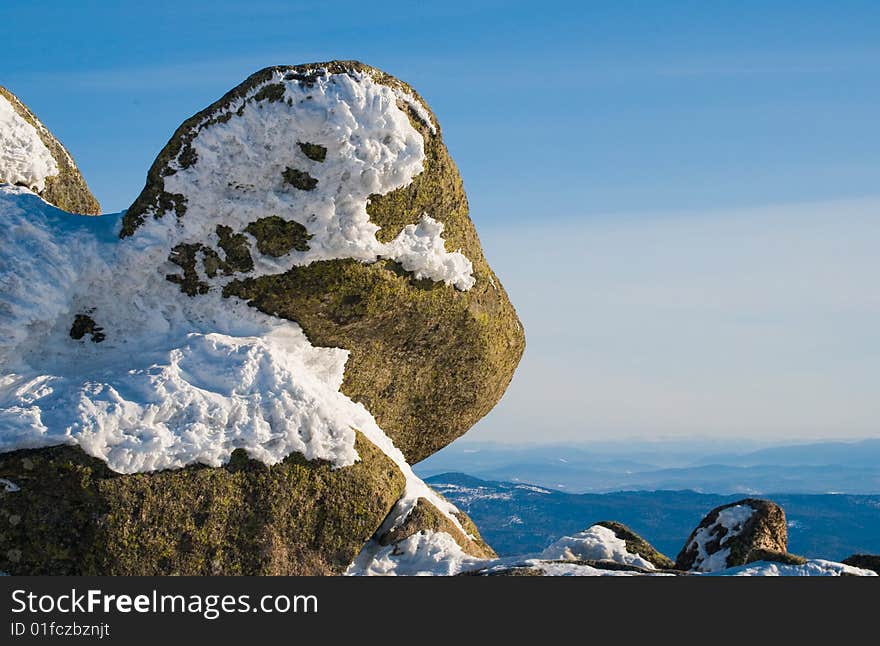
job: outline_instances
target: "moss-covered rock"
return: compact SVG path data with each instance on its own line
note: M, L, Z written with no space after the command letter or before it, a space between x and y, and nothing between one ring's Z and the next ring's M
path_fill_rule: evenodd
M622 523L614 521L601 521L596 524L612 530L617 538L625 541L627 551L633 554L637 554L659 569L670 569L674 567L674 562L668 557L656 550L649 542Z
M20 117L33 126L42 142L50 152L58 168L59 174L46 178L44 189L39 194L47 202L69 212L90 215L100 214L100 205L88 187L73 159L65 148L20 99L7 89L0 85L0 96L6 99ZM0 182L5 181L0 172Z
M716 555L723 556L712 570L733 567L756 561L767 560L798 564L800 558L787 553L787 527L785 513L779 505L767 500L749 498L720 506L710 511L688 538L682 550L677 557L675 567L681 570L706 569L703 565L705 560ZM743 506L749 507L753 512L742 525L731 530L719 521L719 515L725 510Z
M472 263L476 284L467 291L415 277L391 260L367 264L354 260L324 260L277 274L252 277L237 274L225 287L224 296L243 299L262 312L298 322L313 345L345 348L350 353L341 392L366 406L411 463L425 458L463 434L496 404L508 385L524 349L524 332L506 293L484 257L476 231L468 215L468 204L460 175L448 153L429 107L411 87L384 73L356 61L337 61L302 66L268 68L255 74L206 109L184 122L160 153L149 172L145 188L123 218L122 237L134 235L147 217L188 217L186 196L166 190L165 179L198 161L192 143L201 130L241 114L242 102L283 101L283 87L270 81L275 78L293 79L308 88L322 74L369 74L373 80L411 95L418 104L398 102L424 140L424 169L409 185L384 195L372 195L367 210L372 221L381 227L377 236L382 243L394 239L406 225L418 223L424 213L443 223L446 248L461 251ZM308 248L308 231L287 225L269 203L263 216L231 235L252 235L261 253L276 255ZM194 241L177 249L170 260L182 266L184 273L168 275L188 294L196 297L208 289L195 267L199 253L207 269L216 264L218 272L241 271L229 265L229 255L208 246L208 241ZM291 142L291 155L305 155L314 166L325 162L327 152L311 142ZM305 192L314 188L312 176L302 168L288 167L283 174L288 183Z
M424 498L419 498L415 506L402 524L390 531L378 537L378 542L383 546L398 543L421 531L444 532L448 534L455 540L465 553L475 557L488 559L497 557L496 553L483 540L476 527L468 516L460 512L456 516L466 533L462 532L450 519L443 514L430 502Z
M307 461L298 453L271 467L249 459L241 450L222 468L191 466L183 469L128 475L113 473L103 461L89 457L77 447L61 446L0 454L0 493L0 570L12 574L114 575L209 574L278 575L341 574L384 519L404 489L404 478L399 469L379 450L358 433L357 448L362 461L340 470L320 461Z

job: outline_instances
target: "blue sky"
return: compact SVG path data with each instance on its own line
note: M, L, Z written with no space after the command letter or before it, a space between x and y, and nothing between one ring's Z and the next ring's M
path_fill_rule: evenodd
M70 148L107 212L125 208L139 191L151 161L179 123L262 66L356 57L412 83L435 109L466 183L473 215L490 259L509 289L526 325L529 349L509 395L468 437L479 440L578 440L675 435L782 437L851 437L879 435L878 373L880 310L876 288L880 178L880 6L875 2L562 2L325 3L216 1L131 3L46 1L5 6L0 32L4 84L21 96Z

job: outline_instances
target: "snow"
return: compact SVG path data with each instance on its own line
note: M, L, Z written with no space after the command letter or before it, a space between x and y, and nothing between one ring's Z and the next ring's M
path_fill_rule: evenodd
M621 577L644 576L675 576L668 573L656 572L658 573L645 573L634 571L602 569L583 564L550 562L534 560L529 560L524 563L537 568L546 576L612 576Z
M467 555L449 533L425 530L416 533L395 544L381 547L363 558L363 562L356 561L346 574L352 575L381 576L448 576L457 574L468 569L478 569L487 561Z
M381 255L400 262L405 270L413 272L417 279L426 278L444 282L448 285L453 285L461 291L467 291L476 283L472 273L472 263L459 251L450 253L445 250L445 244L441 236L444 229L444 225L425 214L417 225L408 224Z
M730 554L730 548L723 547L730 539L739 535L745 524L754 513L754 509L748 505L736 505L720 511L715 521L710 526L698 528L688 548L696 547L697 553L692 570L704 572L715 572L723 570L728 567L727 559ZM727 530L725 534L721 539L719 549L710 554L707 548L708 544L716 538L721 528Z
M545 549L540 555L542 559L553 560L608 560L625 565L631 565L654 570L654 564L639 555L628 551L624 540L617 537L613 530L600 525L594 525L589 528L570 536L564 536Z
M715 576L841 576L845 575L860 576L878 576L874 571L859 568L840 563L818 559L813 559L802 565L784 564L773 562L760 561L712 573Z
M14 107L4 96L0 94L0 180L13 184L21 184L40 192L44 190L46 178L59 174L59 169L52 155L40 138L38 131L15 111Z
M524 484L520 484L515 487L517 489L528 491L532 493L542 494L547 495L553 493L546 489L537 486Z
M459 485L444 483L434 483L433 487L442 494L446 495L450 495L454 494L457 500L466 508L479 501L494 500L512 500L512 493L496 491L488 487L470 487Z
M424 169L424 141L397 103L400 91L373 81L367 73L323 75L309 87L288 79L279 71L273 78L249 91L251 97L268 85L284 85L284 95L280 101L236 101L226 111L234 116L227 120L217 120L217 113L206 118L191 144L198 161L182 169L179 159L172 162L177 172L165 178L165 191L186 197L186 216L178 220L168 215L157 221L149 217L136 235L177 242L198 242L215 238L218 223L239 231L255 220L272 214L301 223L312 236L307 251L293 250L281 258L263 256L250 239L256 274L279 273L320 260L351 258L369 263L384 258L396 261L418 276L468 290L474 285L471 261L459 251L447 252L442 236L444 225L426 212L417 224L407 225L390 243L381 243L376 237L379 226L370 221L367 208L371 194L384 194L408 185ZM306 173L318 182L312 190L302 190L289 184L283 176L288 167ZM325 162L309 159L295 142L323 145L327 150Z
M12 493L20 491L20 487L15 483L5 478L0 478L0 484L3 488L4 492L8 493Z

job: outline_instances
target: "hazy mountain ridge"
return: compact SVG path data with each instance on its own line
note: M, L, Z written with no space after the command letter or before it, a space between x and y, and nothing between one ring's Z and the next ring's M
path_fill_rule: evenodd
M767 447L744 451L720 450L718 444L656 443L614 443L592 446L508 446L469 444L454 445L418 465L417 470L424 477L446 472L464 472L483 479L497 481L527 482L572 493L686 489L704 493L729 494L763 494L771 492L814 494L838 493L871 495L880 493L880 439L855 442L828 442Z
M522 483L489 481L458 473L446 473L427 478L430 484L472 517L486 539L501 556L540 551L559 538L602 520L615 520L625 524L646 538L661 552L674 556L681 548L690 531L700 520L708 509L734 501L743 495L704 494L691 491L637 491L596 494L571 494ZM880 553L880 495L808 494L785 494L762 495L783 507L787 513L790 551L807 557L839 560L855 553Z

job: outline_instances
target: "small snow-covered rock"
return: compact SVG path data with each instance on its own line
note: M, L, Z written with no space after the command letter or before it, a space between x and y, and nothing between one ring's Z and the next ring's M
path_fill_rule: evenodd
M767 500L745 499L740 501L721 506L710 511L688 538L676 561L676 569L704 572L714 572L760 560L780 560L791 563L798 562L803 563L803 559L787 554L787 528L784 510L778 505Z

